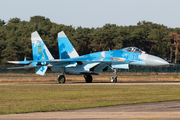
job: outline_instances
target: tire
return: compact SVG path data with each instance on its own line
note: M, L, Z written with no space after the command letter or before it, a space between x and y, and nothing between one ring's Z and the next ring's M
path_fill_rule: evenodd
M111 80L113 83L117 83L117 77L113 78L115 77L111 77Z
M57 79L60 84L64 84L66 80L64 75L58 75Z
M86 83L92 83L92 76L89 74L85 74L84 76Z
M117 76L114 80L114 83L117 83Z

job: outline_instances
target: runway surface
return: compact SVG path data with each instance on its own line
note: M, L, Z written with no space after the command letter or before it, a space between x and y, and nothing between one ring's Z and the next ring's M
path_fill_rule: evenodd
M82 120L86 119L91 120L179 120L180 118L180 101L168 101L168 102L148 103L139 104L125 105L107 107L93 108L74 110L59 111L53 112L40 112L34 113L20 114L0 115L0 120L53 120Z
M54 83L52 83L48 82L50 83L37 83L39 82L35 83L26 83L21 82L17 83L0 83L0 86L5 85L180 85L180 82L134 82L118 83L107 83L109 82L103 83L96 83L98 82L91 83L79 82L69 83L61 84L52 82Z

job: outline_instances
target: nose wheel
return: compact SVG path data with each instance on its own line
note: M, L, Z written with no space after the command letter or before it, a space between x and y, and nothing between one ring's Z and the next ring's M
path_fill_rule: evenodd
M117 76L115 77L111 77L111 82L116 83L117 81Z

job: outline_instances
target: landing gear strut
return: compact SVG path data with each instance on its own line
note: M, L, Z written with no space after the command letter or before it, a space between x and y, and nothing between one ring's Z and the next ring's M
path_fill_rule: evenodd
M66 80L64 75L58 75L57 79L60 84L64 84Z
M86 83L92 83L92 76L89 74L84 74L84 76Z
M114 69L113 68L114 72L115 75L111 77L111 82L116 83L117 81L117 71L118 70Z

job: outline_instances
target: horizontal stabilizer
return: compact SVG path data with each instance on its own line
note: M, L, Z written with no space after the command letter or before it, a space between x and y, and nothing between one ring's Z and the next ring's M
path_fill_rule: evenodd
M32 62L26 61L7 61L8 63L15 64L30 64Z
M11 67L6 69L21 69L30 68L34 68L38 66L30 65L32 66L27 66L15 67Z
M44 75L48 67L49 66L42 66L40 67L36 67L35 71L36 73L36 74L40 75Z

